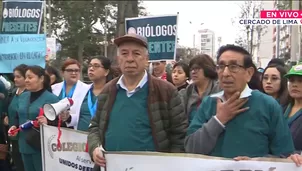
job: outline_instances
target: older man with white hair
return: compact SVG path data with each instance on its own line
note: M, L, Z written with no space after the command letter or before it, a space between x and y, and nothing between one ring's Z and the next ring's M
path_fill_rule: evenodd
M118 62L122 72L122 76L113 80L107 84L99 96L97 112L90 125L88 138L89 152L96 165L105 166L105 160L99 150L103 148L107 151L147 151L170 152L184 152L184 140L188 123L181 100L175 87L170 83L157 78L147 73L145 65L149 58L148 51L148 44L146 38L135 34L128 34L119 38L115 39L115 43L118 47Z

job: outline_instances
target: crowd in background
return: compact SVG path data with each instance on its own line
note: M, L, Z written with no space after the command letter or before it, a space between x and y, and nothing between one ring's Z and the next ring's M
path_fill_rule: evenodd
M60 69L48 66L44 69L38 66L27 66L23 64L15 67L12 80L9 76L0 76L0 111L2 120L1 124L0 144L12 144L7 146L10 153L1 153L0 157L4 155L1 159L0 165L1 171L15 170L20 171L42 171L40 146L29 140L27 134L21 132L16 135L9 135L8 131L17 129L19 125L29 120L37 119L40 124L46 124L56 126L60 123L62 127L92 132L89 127L92 118L102 120L102 112L96 106L104 103L99 98L107 84L112 84L113 79L122 87L123 85L117 80L127 72L127 68L112 67L109 59L105 57L95 57L89 60L87 73L91 84L86 84L79 79L82 71L82 66L76 59L68 59L64 61ZM228 81L221 83L220 75L226 72L235 73L242 69L246 69L249 75L249 69L253 70L248 85L251 90L264 93L275 99L281 107L290 131L295 151L302 151L302 126L300 126L302 110L302 66L296 66L289 70L285 66L284 62L278 59L272 59L266 68L256 68L252 60L246 59L244 64L232 63L215 63L211 57L205 54L200 54L191 59L189 64L179 61L174 63L171 71L166 70L166 61L150 62L146 60L143 67L147 74L155 76L153 82L163 86L163 89L173 94L168 85L157 82L157 78L171 83L179 93L174 98L176 104L178 97L183 107L180 113L184 113L188 123L172 121L180 125L186 125L181 129L188 129L187 137L184 147L187 152L203 154L211 154L195 147L196 143L204 144L196 140L197 132L194 126L204 127L198 123L204 119L199 118L199 113L208 106L202 103L210 104L208 97L226 90L221 85L228 86ZM43 116L38 116L37 110L45 103L55 103L67 97L77 99L69 112L62 113L54 122ZM228 51L232 51L246 55L244 50L232 45L228 45L219 48L218 57ZM163 125L173 122L167 118L162 118L164 121ZM150 151L158 149L151 143L148 147ZM106 150L114 149L115 145L107 145ZM220 154L221 149L215 148L213 153ZM218 156L231 157L235 156L222 153ZM126 99L118 91L116 97ZM283 128L276 120L276 129ZM93 159L97 160L92 149L90 153ZM35 133L31 133L35 141L38 137ZM164 96L165 92L156 92L160 96ZM136 122L143 122L147 118L142 118ZM141 85L142 94L147 93ZM159 105L159 110L165 110L163 106ZM209 124L209 117L203 123ZM205 147L205 149L212 149L215 147ZM163 141L159 146L168 143ZM138 92L134 88L132 94ZM257 130L267 134L265 130ZM271 151L279 151L271 147ZM152 102L144 105L153 105L153 101ZM148 70L151 64L153 70ZM110 93L111 89L104 91ZM260 126L255 122L255 127ZM202 137L207 137L205 132ZM138 100L132 103L140 103ZM172 102L167 101L170 106ZM129 105L136 105L129 102ZM156 103L152 108L156 108ZM158 111L149 111L153 113ZM123 128L117 125L115 127ZM207 139L211 139L211 135Z

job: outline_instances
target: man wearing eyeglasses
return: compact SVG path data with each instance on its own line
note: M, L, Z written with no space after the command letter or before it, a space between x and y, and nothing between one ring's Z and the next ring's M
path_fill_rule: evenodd
M184 152L184 140L188 123L177 89L171 84L148 74L146 70L145 65L149 58L148 47L148 43L146 38L135 34L128 34L113 40L118 48L118 63L122 73L120 77L114 79L110 82L106 84L99 96L97 109L95 115L91 121L89 128L88 140L89 152L95 164L99 166L105 166L106 163L101 151L103 147L107 151L146 151L169 152Z
M277 102L273 98L258 91L254 91L249 88L247 84L251 79L254 72L252 59L249 53L241 47L233 45L227 45L220 48L218 52L218 62L217 69L220 87L223 91L205 98L198 111L191 123L188 130L185 142L185 148L187 152L207 155L221 157L240 159L247 159L250 157L263 157L268 155L279 156L290 156L294 151L293 143L288 126L283 117L281 108ZM296 160L297 165L302 163L301 157Z

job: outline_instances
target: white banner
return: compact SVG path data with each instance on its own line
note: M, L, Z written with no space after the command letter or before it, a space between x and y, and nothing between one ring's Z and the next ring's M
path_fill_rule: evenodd
M44 60L48 61L51 60L56 59L56 54L57 50L56 43L56 38L47 38L46 41L47 52L46 53L46 59Z
M199 155L183 154L176 154L154 153L141 153L130 153L111 153L105 154L107 167L107 171L302 171L302 167L297 167L294 163L284 159L270 159L266 161L257 161L253 160L249 161L238 161L222 159L212 157L208 157Z
M106 171L181 171L185 170L186 171L302 171L302 167L297 167L292 161L285 159L277 159L261 158L248 161L237 161L207 156L190 154L161 153L143 152L111 152L105 154L106 162L107 166ZM86 149L87 133L70 129L61 128L62 132L61 140L61 148L57 148L57 141L58 131L57 127L47 126L48 125L41 127L43 171L75 171L79 170L84 171L91 171L94 165L90 158L89 154L85 151Z
M84 171L88 171L92 170L94 164L91 160L89 154L85 151L86 149L87 133L82 132L71 129L61 128L62 134L60 141L61 143L61 147L57 149L57 143L58 129L59 128L45 125L41 127L42 147L42 151L43 171L74 171L79 170Z

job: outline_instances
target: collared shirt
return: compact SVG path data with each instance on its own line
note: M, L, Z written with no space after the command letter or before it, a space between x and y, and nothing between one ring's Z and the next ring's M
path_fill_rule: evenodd
M251 92L252 94L252 88L251 90L247 84L245 88L241 93L240 95L240 99L242 98L246 98L252 95ZM224 97L224 91L220 91L222 92L219 92L210 96L210 97L219 98L224 102L227 100ZM224 129L225 127L225 125L221 123L217 117L215 115L214 118Z
M122 77L123 79L123 74L120 78L117 83L117 87L118 85L119 87L124 89L125 91L126 89L127 96L130 97L136 92L140 89L147 83L148 79L148 75L146 71L145 72L145 73L143 77L138 84L134 90L130 91L128 89L123 82Z

